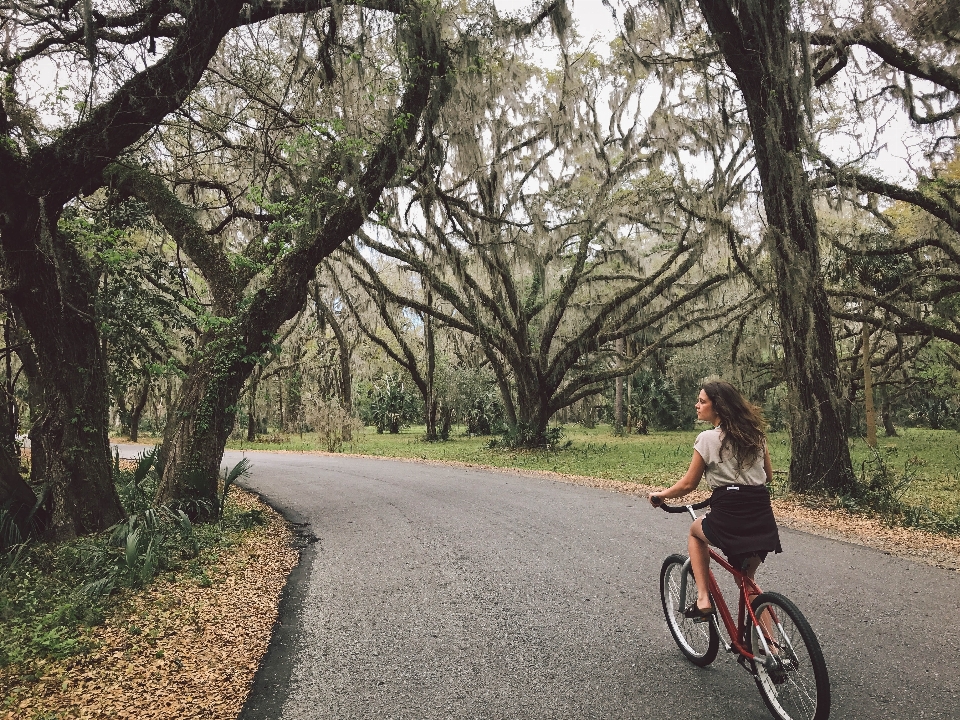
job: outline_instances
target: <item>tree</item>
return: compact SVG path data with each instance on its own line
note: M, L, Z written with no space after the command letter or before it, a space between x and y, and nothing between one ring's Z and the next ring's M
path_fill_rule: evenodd
M748 119L765 218L765 242L773 272L773 295L778 313L784 353L784 369L792 394L792 456L790 474L792 488L799 490L848 491L854 480L840 406L839 367L834 343L829 304L821 276L819 238L812 190L803 163L807 147L804 114L809 94L809 74L795 70L804 67L805 55L793 42L793 7L789 0L759 1L749 0L699 0L698 4L712 40L733 76ZM718 106L725 125L729 125L731 96L722 85L706 98L708 105ZM683 25L684 2L664 2L670 29L678 32ZM689 60L661 55L661 76L671 85L677 68ZM635 47L639 30L634 13L624 18L625 41ZM708 48L696 60L709 65L713 59Z
M719 235L683 205L670 178L659 167L650 129L659 123L634 113L640 89L617 77L620 69L591 57L583 73L568 65L554 76L538 75L514 59L501 64L522 81L512 85L493 72L485 84L498 90L475 100L466 112L458 105L446 119L450 162L436 175L417 177L412 194L395 193L376 215L383 231L359 233L363 246L397 262L401 268L419 275L438 301L432 304L399 293L379 280L382 274L356 246L346 246L337 257L370 294L434 317L449 328L477 337L501 389L508 424L525 445L547 444L546 423L559 410L602 390L607 382L635 371L654 349L695 343L720 330L731 311L718 300L722 291L736 297L739 290L725 286L732 272L711 266L710 241ZM731 191L720 171L699 193L722 206ZM633 358L616 351L616 341L629 336L645 339ZM600 94L607 90L612 100L612 119L604 121Z
M33 3L29 0L5 0L1 7L6 38L0 60L4 88L0 113L0 242L8 300L17 308L34 341L44 408L34 431L36 459L42 461L52 507L51 533L60 538L103 529L121 518L122 510L112 483L107 431L108 391L106 365L97 327L95 278L82 251L58 229L63 209L83 192L99 186L101 172L183 103L202 75L224 37L239 25L258 24L271 17L328 7L325 1L244 4L238 0L199 0L184 7L176 5L122 7L94 14L89 3L60 6ZM51 99L51 109L29 106L32 76L51 64L72 80ZM54 127L45 127L40 118L51 113L60 118ZM402 11L407 7L399 2L387 9ZM379 9L383 4L375 0L368 4Z
M419 391L423 405L423 418L426 430L426 440L431 442L440 439L438 424L441 401L438 389L435 320L429 312L410 313L404 305L393 302L382 290L388 286L381 272L376 283L357 284L348 291L337 275L336 267L328 266L345 305L349 308L357 326L369 340L405 371ZM415 288L409 286L392 289L391 296L416 297L421 304L431 308L434 304L431 287ZM352 299L351 295L362 293L364 288L369 301L364 308L359 298ZM377 317L372 323L366 320L364 315L369 315L372 307Z
M234 421L238 397L255 364L274 345L279 327L302 309L318 264L360 228L388 185L398 181L407 149L416 142L433 148L432 132L438 113L455 90L453 70L458 63L468 68L476 45L466 31L461 39L440 31L447 18L439 7L405 2L389 22L342 10L327 17L325 24L302 23L294 53L294 73L307 72L298 97L291 97L294 85L285 55L267 57L262 68L250 65L244 44L221 55L218 70L228 88L240 87L251 94L239 96L219 91L217 82L177 119L204 134L187 156L182 171L173 172L169 183L132 165L112 165L108 176L113 186L141 199L183 249L206 283L212 308L165 433L160 456L164 471L157 499L179 502L200 518L215 495L220 457ZM185 203L172 189L180 185L199 197L206 190L223 199L217 213ZM240 120L230 127L243 141L228 140L218 119L226 109ZM236 176L213 182L204 166L208 163L238 170ZM268 141L265 155L243 153L251 134ZM291 36L281 26L253 42ZM171 123L167 145L182 142L179 126ZM288 131L281 137L264 134L277 123ZM321 59L308 62L307 47ZM552 4L539 19L560 7ZM232 238L220 239L231 226ZM429 166L436 158L420 157ZM200 223L205 214L212 227Z

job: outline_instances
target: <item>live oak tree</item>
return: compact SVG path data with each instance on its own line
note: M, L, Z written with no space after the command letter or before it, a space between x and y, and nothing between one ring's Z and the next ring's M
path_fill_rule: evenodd
M850 491L853 482L846 443L838 364L831 327L831 314L822 274L824 240L818 228L817 198L846 202L882 219L885 199L911 203L956 232L958 219L956 186L942 175L943 157L951 157L956 145L955 120L958 116L957 17L949 2L925 0L903 3L771 2L704 0L695 3L672 0L629 6L623 16L623 41L671 87L690 71L704 73L721 58L733 76L734 89L719 81L707 101L727 123L746 115L753 138L756 172L762 193L767 249L774 273L773 288L784 349L784 371L793 397L791 484L800 490ZM916 177L903 181L891 177L887 139L891 126L916 129L910 142L923 149L910 159ZM898 317L899 330L944 332L939 322L924 326L907 294L879 298L883 313ZM897 243L853 251L894 257ZM653 53L643 51L644 41L652 35L670 39ZM926 250L910 243L900 246L907 255ZM838 313L849 318L852 308L839 306ZM851 301L855 291L847 287L841 292Z
M422 311L408 311L405 303L394 302L393 297L412 298L425 307L434 307L433 291L428 285L424 285L422 277L412 283L403 269L384 263L374 274L349 283L337 273L340 266L328 263L328 274L332 279L342 303L348 308L356 325L369 341L405 371L419 391L423 405L423 418L426 430L425 437L426 441L435 441L441 438L442 430L438 425L442 402L438 372L438 343L436 321L431 313ZM386 278L386 274L399 276L397 283L392 283Z
M937 339L956 344L960 339L955 303L960 289L960 168L957 127L960 116L960 38L956 11L950 12L949 3L928 0L901 4L871 3L844 19L830 19L829 8L817 6L821 27L809 34L818 90L814 94L823 111L837 115L840 107L854 110L842 128L851 133L860 129L856 151L837 158L819 147L811 154L815 164L814 186L822 190L835 212L841 213L862 230L830 237L833 248L849 264L858 268L834 292L838 305L837 316L894 332L899 337ZM883 130L865 133L882 120L907 137L911 152L910 163L896 173L884 165ZM847 61L855 53L859 55L857 63Z
M712 215L734 195L722 170L699 188L703 207L689 210L660 163L664 155L655 142L664 106L650 118L636 112L640 89L619 77L621 68L588 55L552 74L538 74L518 60L501 63L485 82L497 91L444 114L448 163L434 174L415 177L410 191L400 190L385 199L375 215L380 230L360 233L361 243L345 247L335 256L371 294L436 319L449 329L475 336L498 380L509 424L521 445L548 444L547 423L557 411L599 391L607 382L635 371L655 349L694 344L725 327L723 320L751 307L752 299L728 283L731 273L716 247L725 237L697 215ZM381 281L379 271L366 257L372 250L418 276L436 301L403 295ZM637 340L632 357L617 351L617 341L627 337ZM724 301L736 298L744 303L733 312ZM610 97L609 119L602 102Z
M145 136L189 96L225 36L240 25L256 25L275 15L318 11L332 5L322 0L244 3L239 0L199 0L188 5L123 3L100 12L90 2L54 5L24 0L5 0L1 5L5 38L0 55L3 86L0 108L0 241L6 297L16 307L34 341L44 408L36 428L35 461L43 461L42 476L50 488L52 534L60 538L103 529L121 518L122 510L112 483L107 431L108 393L106 367L97 326L95 280L82 251L58 230L61 213L78 195L99 185L102 170ZM419 14L419 9L402 2L358 2L386 12ZM56 91L45 95L34 88L50 87L51 76Z
M112 165L106 176L113 187L141 199L183 249L208 287L210 308L204 334L189 361L189 369L165 431L160 457L164 470L157 500L178 502L199 518L215 496L220 459L236 414L238 398L252 370L276 342L278 328L302 309L319 262L360 229L386 186L399 181L408 148L415 143L426 150L417 158L426 168L436 161L433 128L439 112L469 74L481 44L468 27L484 17L468 15L460 28L457 17L438 6L410 2L373 15L360 9L337 8L321 17L265 28L225 50L213 67L209 82L165 127L160 137L171 163L158 162L158 175L128 163ZM562 11L560 5L548 5L535 22ZM487 24L492 38L501 37L505 27ZM523 35L532 28L507 26ZM258 57L257 48L272 49Z
M838 344L850 369L846 374L847 400L850 407L871 399L864 385L868 378L876 390L880 419L887 435L893 435L892 402L906 408L907 397L916 396L923 383L914 372L922 357L935 349L945 359L955 355L958 341L957 305L960 273L958 236L949 226L917 207L899 202L882 212L867 211L848 199L843 206L843 213L833 210L825 215L824 235L831 243L826 275L835 319L839 322Z
M791 483L795 489L844 491L851 488L854 480L840 404L839 372L828 300L821 277L819 238L812 191L804 165L806 145L805 109L809 92L809 73L805 72L802 48L794 44L794 6L787 0L700 0L697 4L709 34L705 41L712 44L732 73L750 127L766 225L766 245L773 271L772 292L779 316L785 371L793 396ZM700 30L692 2L662 2L671 31ZM730 100L731 93L714 92L712 104L727 118L739 102ZM632 11L624 18L625 38L633 43L638 32L646 31ZM713 62L716 53L702 52L700 61ZM666 83L673 82L668 73L660 72ZM673 68L679 63L665 62L662 67Z
M206 281L212 303L207 328L189 363L189 371L167 424L160 456L164 470L158 500L180 502L199 518L215 495L220 459L233 424L241 389L260 358L269 351L280 325L301 310L316 266L329 252L358 229L386 183L393 179L407 146L416 138L422 122L430 123L428 106L443 103L443 78L448 66L447 50L439 37L438 18L423 15L412 4L409 16L398 23L410 53L397 59L406 72L391 103L395 107L381 115L373 138L356 130L360 123L373 121L369 114L361 118L342 113L329 119L343 124L341 131L320 129L314 138L317 166L312 174L300 167L299 188L291 188L283 200L275 192L273 205L298 206L302 214L274 206L274 226L264 234L255 234L235 252L215 237L211 239L194 214L161 180L132 167L111 167L111 182L143 200L181 246ZM336 78L323 79L319 96L330 86L330 96L344 96ZM309 117L299 120L304 132L309 135ZM356 85L359 79L353 74L348 83Z

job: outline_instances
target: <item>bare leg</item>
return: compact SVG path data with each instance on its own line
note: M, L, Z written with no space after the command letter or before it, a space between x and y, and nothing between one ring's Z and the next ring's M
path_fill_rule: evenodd
M753 582L755 578L755 574L761 563L760 559L757 555L753 557L749 558L744 562L743 573L745 575ZM757 593L753 592L749 592L747 595L747 601L751 603Z
M752 580L754 580L755 574L761 563L760 557L751 557L744 563L743 573ZM769 612L764 612L758 619L765 632L767 638L773 638L771 617ZM747 591L747 601L751 603L757 595L757 592ZM771 647L771 653L776 655L778 650L774 647Z
M688 540L688 551L691 562L691 567L697 586L697 607L703 610L710 609L712 605L709 594L709 563L710 559L707 540L702 531L701 524L703 518L699 518L691 525Z

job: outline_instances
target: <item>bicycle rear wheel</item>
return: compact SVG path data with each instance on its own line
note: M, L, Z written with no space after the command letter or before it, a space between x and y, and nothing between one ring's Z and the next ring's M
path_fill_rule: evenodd
M829 717L831 700L830 687L826 664L816 635L798 608L788 599L777 593L761 593L752 603L754 613L763 630L772 657L768 663L756 625L751 630L751 645L754 656L753 667L758 688L770 712L780 720L825 720Z
M707 666L716 658L719 645L719 636L713 622L696 622L683 616L683 610L697 598L697 587L692 572L687 571L685 594L681 598L681 591L683 567L687 558L681 555L671 555L663 562L660 578L660 589L663 608L667 623L671 633L684 655L694 664L701 667Z

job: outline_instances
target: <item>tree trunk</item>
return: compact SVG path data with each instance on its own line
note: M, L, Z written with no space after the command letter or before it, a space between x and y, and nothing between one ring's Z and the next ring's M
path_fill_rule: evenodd
M278 387L278 414L279 418L278 423L278 432L283 432L285 429L285 422L283 400L283 390L282 373L278 371L277 373Z
M12 364L13 347L15 334L12 328L13 320L8 309L4 321L4 344L5 348L4 357L5 372L4 389L4 403L2 415L0 419L0 448L8 453L12 457L19 457L20 447L17 436L19 432L19 413L15 393L15 381Z
M56 213L37 202L24 197L24 211L17 224L3 223L5 276L10 284L7 293L34 341L40 385L43 395L43 414L31 430L33 472L49 487L50 533L53 538L64 539L101 531L122 519L124 513L113 483L108 434L109 401L106 364L102 351L95 307L96 279L72 244L54 240L51 234L56 232Z
M698 0L709 27L736 79L746 104L754 142L768 228L768 244L776 281L774 292L782 330L786 376L797 401L792 411L790 485L794 490L844 493L852 489L855 483L845 429L840 412L840 376L831 323L831 315L820 271L819 237L812 193L802 162L803 153L802 96L810 91L800 86L802 72L796 69L789 26L792 4L787 0Z
M624 378L621 376L615 379L614 418L614 433L619 436L624 434ZM625 351L625 343L624 339L620 338L615 343L618 355L622 355Z
M246 438L248 442L255 442L257 434L256 399L260 377L263 370L259 367L251 373L248 389L247 426L247 434Z
M38 432L34 430L39 428L39 421L43 414L43 393L39 381L39 367L35 352L26 334L22 329L17 347L17 354L20 360L23 373L27 380L29 415L31 425L28 436L31 446L30 454L31 460L31 482L35 485L40 485L42 481L41 470L46 464Z
M151 387L151 377L148 370L140 388L134 405L129 412L129 439L133 442L138 442L139 426L144 410L148 401Z
M884 395L881 405L881 417L886 437L899 437L892 419L891 404L888 398Z
M253 367L250 354L244 351L241 339L236 332L226 332L222 336L212 331L202 342L167 421L159 458L162 475L157 494L157 502L176 504L194 520L205 521L215 519L220 467L226 442L234 424L236 407L242 388Z
M521 393L518 397L518 420L516 432L524 447L533 448L541 448L548 446L547 435L547 429L551 415L549 404L552 392L518 382Z
M350 348L345 334L334 312L321 300L318 287L315 282L312 286L315 306L333 332L339 348L340 384L339 392L342 406L347 415L352 415L352 385ZM348 422L344 427L344 440L348 442L352 441L352 429Z
M122 390L116 397L117 411L117 415L121 435L130 436L130 411L127 405L126 390Z
M426 440L433 442L439 439L437 425L439 406L436 395L435 379L436 371L436 361L435 342L433 326L433 317L427 313L423 318L424 324L424 341L426 366L424 404L426 431ZM433 295L429 288L426 288L426 305L433 306Z
M866 439L868 445L873 448L877 447L876 416L874 404L870 343L870 332L868 324L864 324L862 332L864 389L865 407Z
M26 538L30 533L31 514L36 507L37 499L36 495L20 474L18 464L13 456L4 450L0 448L0 506L6 509L18 531L21 540ZM0 551L6 550L4 537L0 537Z

